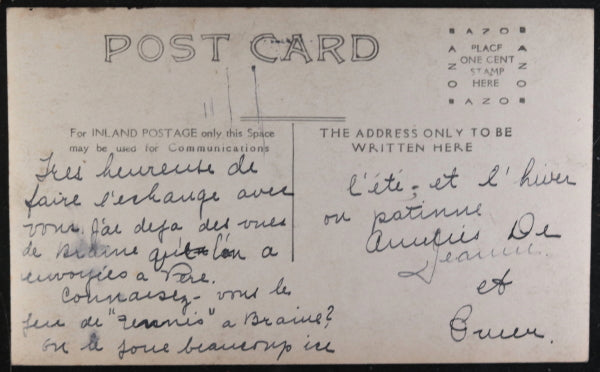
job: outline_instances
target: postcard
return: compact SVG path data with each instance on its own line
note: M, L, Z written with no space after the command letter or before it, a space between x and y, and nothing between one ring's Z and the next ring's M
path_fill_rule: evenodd
M593 10L573 9L161 9L9 8L7 13L11 291L11 357L16 365L456 363L586 361L588 357L593 79Z

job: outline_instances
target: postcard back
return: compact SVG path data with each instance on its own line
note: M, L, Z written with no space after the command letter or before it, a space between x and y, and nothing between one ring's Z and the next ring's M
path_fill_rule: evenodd
M12 360L14 364L230 364L507 362L585 361L588 357L593 76L593 10L360 9L9 9L7 16L9 122Z

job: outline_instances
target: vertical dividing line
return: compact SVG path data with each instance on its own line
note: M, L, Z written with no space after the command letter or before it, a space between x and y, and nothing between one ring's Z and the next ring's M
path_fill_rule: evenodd
M264 132L264 125L261 119L261 113L259 104L258 93L258 88L256 72L256 66L252 64L251 69L253 73L254 81L254 86L255 100L257 116L257 122L259 126L261 132ZM264 148L265 146L265 138L263 135L262 140L262 144ZM265 156L267 152L263 152L263 156Z
M230 121L230 125L231 127L233 126L232 111L231 103L230 86L230 79L228 67L226 67L227 88L228 104Z
M292 233L291 240L292 246L291 261L294 262L295 255L294 246L294 231L295 201L295 125L292 121L292 164L291 168L292 174L292 217L291 215Z

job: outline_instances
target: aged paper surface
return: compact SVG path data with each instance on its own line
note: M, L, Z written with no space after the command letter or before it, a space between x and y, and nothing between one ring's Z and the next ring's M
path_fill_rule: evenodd
M365 363L585 361L588 351L593 45L592 10L238 9L8 9L8 49L12 322L12 359L14 364L138 364Z

